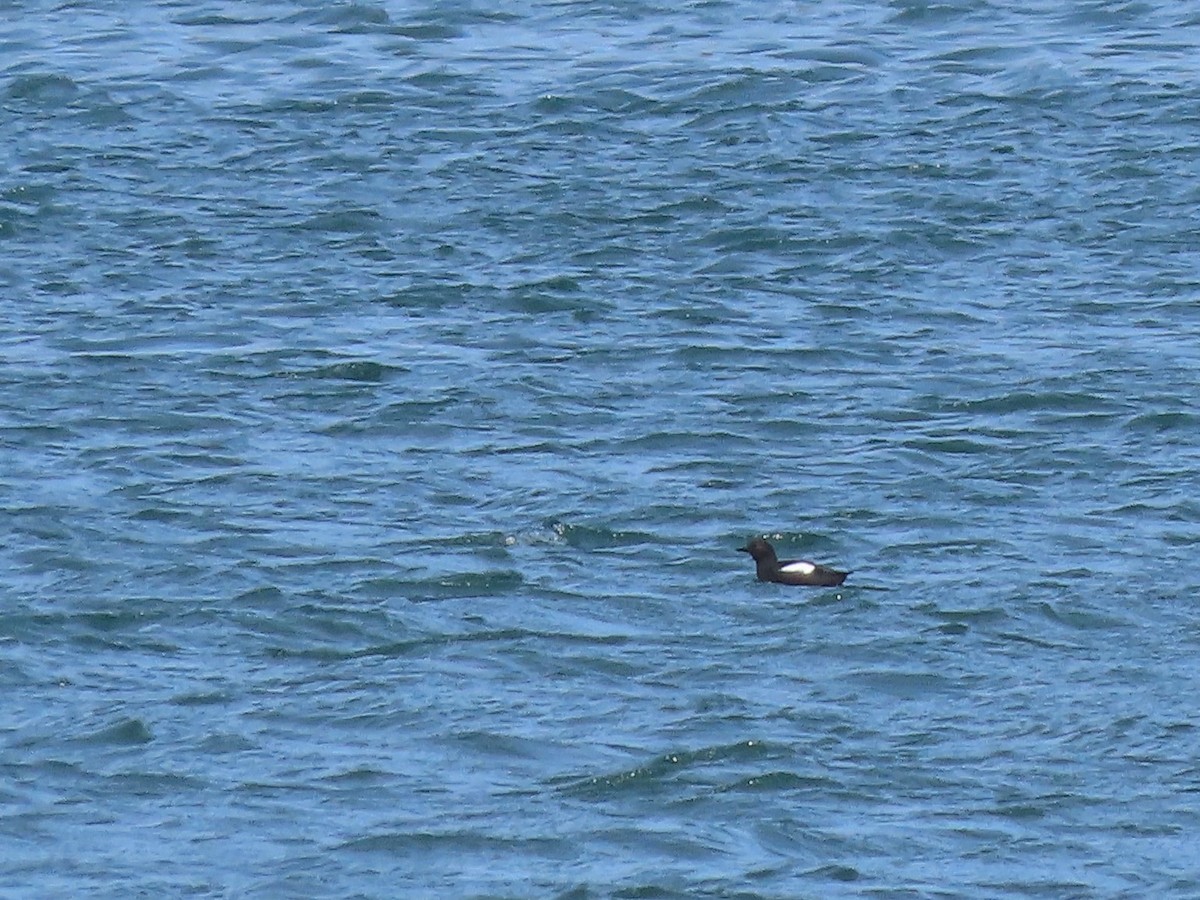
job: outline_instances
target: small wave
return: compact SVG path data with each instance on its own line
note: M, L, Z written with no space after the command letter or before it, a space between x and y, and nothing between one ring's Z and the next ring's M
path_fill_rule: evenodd
M613 773L583 777L567 776L551 779L551 785L570 795L595 799L604 799L627 792L644 793L656 793L684 772L709 766L790 756L790 750L757 740L746 741L686 751L668 752L643 765Z
M356 360L337 363L319 368L309 374L317 378L359 382L380 383L405 370L396 367L365 360Z
M871 669L849 673L851 679L886 694L908 699L914 699L950 693L961 693L964 689L963 684L958 680L933 672L906 671L887 669Z
M153 741L153 736L149 728L140 718L127 718L100 729L81 738L82 742L90 744L128 746L147 744Z
M613 529L602 526L569 524L560 520L549 520L547 526L551 533L572 548L583 550L595 550L634 546L648 544L662 543L662 538L651 533Z
M24 101L46 108L52 108L64 106L75 100L81 91L74 80L67 76L54 73L20 75L12 80L6 95L11 99Z
M410 601L416 603L478 597L489 597L511 593L524 584L523 576L518 572L511 570L486 572L464 572L441 576L410 583L407 593Z
M458 855L464 852L483 853L493 852L507 861L513 858L512 854L534 853L540 856L551 855L570 855L571 844L559 838L511 838L499 837L474 830L461 830L441 832L426 830L402 831L379 832L352 839L339 845L334 849L358 852L396 854L419 854L443 853Z
M1165 434L1176 433L1192 438L1200 427L1200 414L1184 411L1158 411L1143 413L1132 417L1126 424L1126 430L1137 433Z

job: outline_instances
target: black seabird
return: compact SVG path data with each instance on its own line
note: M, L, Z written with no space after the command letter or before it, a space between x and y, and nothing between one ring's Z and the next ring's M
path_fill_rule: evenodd
M792 560L780 562L772 545L764 539L756 537L750 540L747 545L738 550L749 553L755 559L757 580L792 585L815 586L837 586L842 584L849 573L835 570L806 560Z

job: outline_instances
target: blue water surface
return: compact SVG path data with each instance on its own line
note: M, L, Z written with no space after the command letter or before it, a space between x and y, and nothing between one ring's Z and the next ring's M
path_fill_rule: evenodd
M1200 74L1200 16L1189 3L962 0L428 3L275 1L47 4L17 0L0 23L0 885L4 897L955 897L1194 897L1200 894L1200 664L1194 547L1200 534ZM841 589L805 589L758 583L740 545L765 534L782 553L854 570Z

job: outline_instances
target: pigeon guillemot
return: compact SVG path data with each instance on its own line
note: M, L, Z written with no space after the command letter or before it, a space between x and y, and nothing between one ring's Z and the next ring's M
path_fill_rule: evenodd
M780 562L772 545L764 539L756 537L749 541L747 545L738 550L751 554L756 563L756 572L758 580L793 585L818 586L837 586L842 584L849 573L835 570L804 560L793 560Z

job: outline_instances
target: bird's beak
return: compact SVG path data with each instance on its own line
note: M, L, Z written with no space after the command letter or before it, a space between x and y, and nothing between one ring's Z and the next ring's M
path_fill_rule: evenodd
M745 546L737 549L740 552L747 552L747 553L751 552L749 546Z

